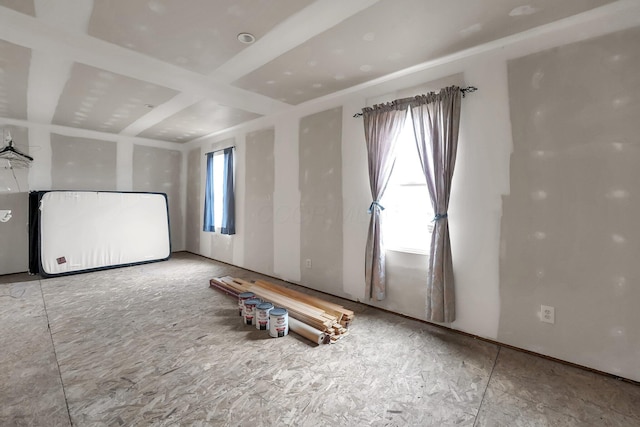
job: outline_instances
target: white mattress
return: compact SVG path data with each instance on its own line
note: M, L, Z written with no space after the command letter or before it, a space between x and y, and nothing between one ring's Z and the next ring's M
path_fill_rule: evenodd
M44 194L40 203L40 273L47 276L167 259L171 253L168 212L166 195L155 193L85 192L81 191L52 191Z

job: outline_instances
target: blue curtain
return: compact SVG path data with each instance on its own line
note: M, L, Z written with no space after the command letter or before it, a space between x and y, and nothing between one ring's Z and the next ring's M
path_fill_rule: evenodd
M224 197L223 198L223 209L221 229L221 233L231 235L235 234L235 197L234 193L233 148L228 148L224 150L224 163L223 186Z
M207 160L206 183L205 193L204 222L203 231L213 232L215 231L214 222L214 204L213 167L214 161L213 157L214 153L207 153Z

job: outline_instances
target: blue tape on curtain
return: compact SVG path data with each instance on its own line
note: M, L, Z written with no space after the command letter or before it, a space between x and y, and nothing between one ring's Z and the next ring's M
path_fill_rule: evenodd
M433 222L437 221L441 219L447 218L448 217L447 213L443 213L445 214L436 214L432 221Z
M377 206L381 211L385 209L379 202L380 201L373 201L370 206L368 210L369 215L370 214L372 213L374 208Z

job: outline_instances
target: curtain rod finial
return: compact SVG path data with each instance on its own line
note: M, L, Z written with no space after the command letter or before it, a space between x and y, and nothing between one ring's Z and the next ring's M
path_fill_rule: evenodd
M463 98L465 97L467 93L472 93L477 91L478 89L477 87L473 86L469 86L461 89L460 90L462 93Z

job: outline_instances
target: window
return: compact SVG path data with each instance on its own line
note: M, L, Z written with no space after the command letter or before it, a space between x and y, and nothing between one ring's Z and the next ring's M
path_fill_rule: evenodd
M207 161L204 216L204 225L203 230L213 232L217 229L223 234L235 234L235 207L234 184L234 170L233 147L207 154Z
M213 189L214 195L223 195L223 167L224 165L222 152L218 152L213 154ZM214 197L214 227L219 230L222 225L222 215L223 197Z
M397 143L395 164L381 203L386 208L383 212L384 220L383 235L386 249L414 253L429 254L434 215L426 182L422 169L416 144L410 113L408 112L406 121Z

